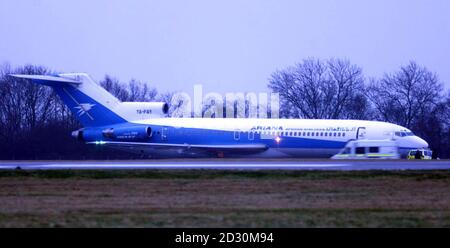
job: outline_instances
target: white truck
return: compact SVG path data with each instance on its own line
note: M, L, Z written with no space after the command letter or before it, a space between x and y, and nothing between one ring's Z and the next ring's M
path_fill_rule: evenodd
M398 146L396 142L392 140L353 140L348 142L344 148L337 154L331 157L333 159L394 159L400 159L400 154L398 150Z

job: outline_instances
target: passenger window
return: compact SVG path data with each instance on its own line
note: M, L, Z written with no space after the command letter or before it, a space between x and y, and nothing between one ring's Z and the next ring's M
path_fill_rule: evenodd
M252 131L250 132L248 132L248 139L250 140L254 140L254 132Z
M357 147L355 151L356 154L365 154L365 148L363 147Z
M337 134L335 132L334 134L335 138Z
M324 133L326 137L327 135L329 134L325 132L326 133Z
M314 136L314 132L313 133L312 131L311 136Z
M323 136L323 132L322 133L321 131L320 136Z
M234 138L235 140L239 140L240 138L240 132L236 130L235 132L234 130Z
M379 153L379 147L369 147L369 152L372 153Z
M345 137L346 133L343 133L342 136Z
M341 133L338 133L337 136L340 137L341 135Z

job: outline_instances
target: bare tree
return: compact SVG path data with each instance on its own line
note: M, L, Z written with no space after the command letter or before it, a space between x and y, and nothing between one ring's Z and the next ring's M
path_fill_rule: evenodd
M127 100L128 101L134 102L138 102L155 101L157 97L158 93L156 89L154 88L150 88L147 83L143 83L135 80L136 79L132 79L128 84L129 96Z
M109 92L115 96L120 100L126 102L141 102L156 101L158 96L158 91L154 88L150 88L148 84L133 79L128 82L128 84L121 82L115 78L108 75L106 75L104 79L100 81L100 85L106 89Z
M379 80L372 80L366 92L366 94L375 107L380 119L390 122L397 123L406 127L411 128L416 120L425 113L430 112L439 103L443 86L439 81L435 73L431 72L424 67L418 66L415 62L411 62L406 66L401 67L399 71L391 74L385 74L383 78Z
M21 74L47 74L51 73L47 68L29 65L12 70L9 65L4 65L1 70L0 81L0 120L1 126L0 135L1 143L6 146L2 149L9 150L15 157L16 151L20 148L22 153L29 154L34 157L40 144L44 141L39 135L39 131L55 119L52 117L60 118L54 115L57 99L55 94L47 87L31 83L26 80L14 78L7 75L12 73Z
M353 117L350 113L354 112L355 108L348 107L364 100L364 79L361 68L351 64L348 60L332 59L325 61L310 58L305 60L295 66L275 72L271 77L268 85L270 89L280 94L282 104L281 115L285 117L291 117L317 119L333 119ZM358 112L355 116L364 116L368 104L363 104L356 109Z
M126 85L120 82L115 78L112 77L108 75L106 75L104 79L99 84L109 92L115 96L121 101L128 101L129 97L130 97L129 92L126 87Z

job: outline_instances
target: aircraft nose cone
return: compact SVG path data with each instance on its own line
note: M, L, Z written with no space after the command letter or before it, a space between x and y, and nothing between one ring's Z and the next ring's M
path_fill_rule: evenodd
M426 141L419 137L416 137L416 140L418 148L428 148L429 146L429 145Z

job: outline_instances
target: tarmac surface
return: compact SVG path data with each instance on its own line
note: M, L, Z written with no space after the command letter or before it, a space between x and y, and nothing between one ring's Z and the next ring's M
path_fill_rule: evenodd
M134 169L175 169L179 170L200 169L235 170L315 170L346 171L377 170L450 170L450 160L413 161L403 160L340 160L341 161L321 159L323 160L287 159L166 159L160 160L138 160L116 161L0 161L0 170L13 170L17 169L28 170L103 170L119 169L121 170Z

